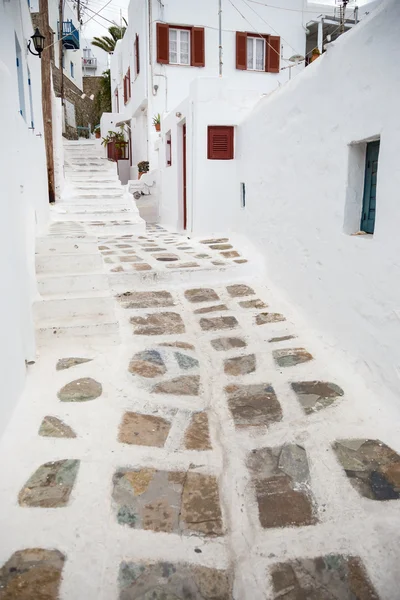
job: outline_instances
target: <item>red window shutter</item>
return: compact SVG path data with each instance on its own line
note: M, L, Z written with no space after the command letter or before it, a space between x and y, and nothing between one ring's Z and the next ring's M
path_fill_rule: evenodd
M236 32L236 68L242 70L247 70L247 33L243 32Z
M136 74L137 76L140 72L140 64L139 45L139 36L140 35L136 34L135 41L135 60L136 70Z
M162 23L157 23L156 27L157 37L157 62L163 64L169 64L169 25Z
M234 126L208 126L208 159L215 160L229 160L234 158Z
M205 32L204 28L194 27L192 28L191 45L191 65L197 67L205 67Z
M279 73L280 71L280 64L281 44L279 36L273 36L269 35L266 40L267 48L266 58L267 56L266 65L266 72Z

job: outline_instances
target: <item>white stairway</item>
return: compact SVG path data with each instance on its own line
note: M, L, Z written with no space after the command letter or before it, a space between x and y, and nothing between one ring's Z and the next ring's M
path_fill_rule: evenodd
M34 306L35 321L39 343L49 343L61 336L66 339L100 337L108 343L118 341L118 322L115 316L114 305L102 256L98 248L98 235L140 234L145 231L145 222L140 217L132 195L127 192L118 179L116 164L104 158L92 140L77 142L65 141L65 168L66 184L62 199L51 208L51 221L48 234L37 239L36 246L36 272L39 297Z
M117 174L117 164L105 158L93 140L68 141L64 140L65 172L66 185L60 202L56 203L52 211L52 220L82 222L88 232L98 235L121 234L139 234L145 230L145 222L140 216L132 195L122 186Z

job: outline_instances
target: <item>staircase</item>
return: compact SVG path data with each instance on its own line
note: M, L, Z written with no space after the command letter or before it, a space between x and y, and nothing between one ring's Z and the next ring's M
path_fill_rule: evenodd
M38 238L36 245L36 268L39 299L35 302L34 313L38 342L47 344L60 337L69 340L98 337L111 344L119 340L118 324L114 311L114 302L109 289L108 278L98 246L98 235L140 234L145 231L145 223L141 218L132 197L121 184L118 178L116 164L105 159L98 150L94 142L85 140L77 142L65 141L65 166L66 186L61 200L51 210L51 223L47 235Z
M78 221L83 223L88 232L104 235L123 234L139 234L145 231L145 223L140 216L132 195L122 186L117 174L117 164L105 158L93 140L82 140L77 142L68 140L64 142L66 184L61 202L56 203L53 214L53 219L59 221Z

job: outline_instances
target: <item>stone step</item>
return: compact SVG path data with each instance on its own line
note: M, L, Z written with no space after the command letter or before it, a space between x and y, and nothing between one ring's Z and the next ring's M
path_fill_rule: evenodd
M93 221L91 220L100 221L104 220L107 225L112 221L127 220L136 222L142 221L137 212L132 208L127 208L127 209L118 211L94 210L86 212L85 211L73 210L67 213L57 213L57 220L62 221L77 220L82 222Z
M68 296L80 296L87 294L104 293L108 285L108 275L103 272L101 273L90 273L67 275L39 275L37 279L38 289L41 296L50 297L62 295Z
M98 249L97 239L93 236L84 238L69 238L65 239L64 237L47 236L36 239L36 255L47 254L58 254L62 253L73 254L86 254L97 253Z
M87 254L67 254L57 253L46 255L48 254L37 254L35 258L36 268L36 274L58 274L63 273L72 274L79 273L102 272L103 268L103 262L101 254L98 251L97 253Z
M109 296L105 297L92 297L53 299L47 299L36 302L33 308L35 323L37 330L37 335L40 341L61 337L104 336L113 336L118 337L119 326L114 314L114 300Z

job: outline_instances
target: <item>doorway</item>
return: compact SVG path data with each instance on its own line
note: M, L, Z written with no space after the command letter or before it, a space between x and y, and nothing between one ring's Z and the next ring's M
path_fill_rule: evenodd
M361 222L361 230L372 235L374 232L376 209L376 194L377 182L378 160L380 145L380 140L367 143L365 171L364 188Z
M183 200L183 229L186 230L187 228L187 175L186 152L186 124L184 124L182 128L182 158L183 188L183 192L182 196Z

